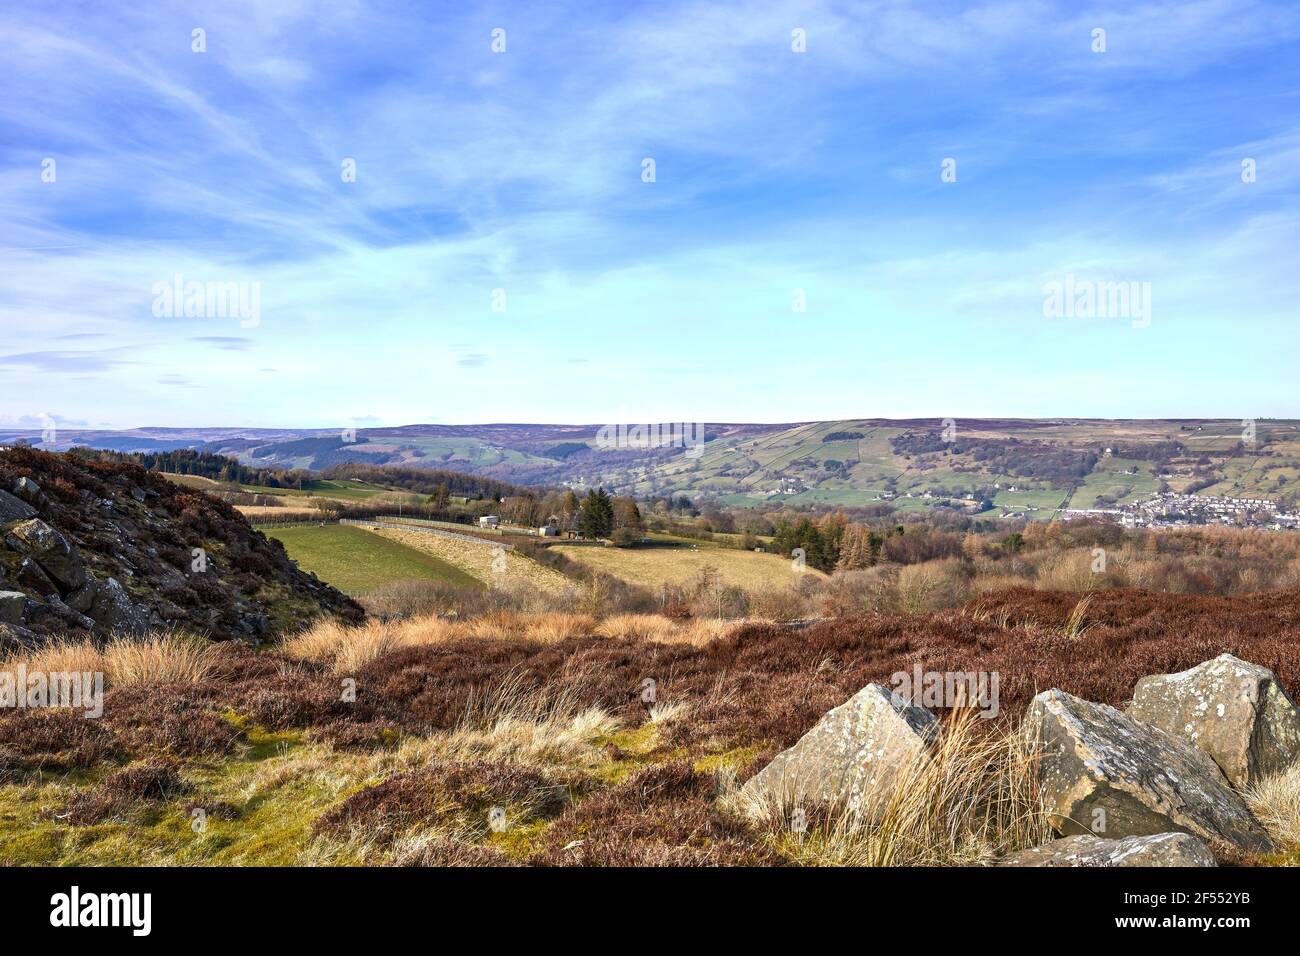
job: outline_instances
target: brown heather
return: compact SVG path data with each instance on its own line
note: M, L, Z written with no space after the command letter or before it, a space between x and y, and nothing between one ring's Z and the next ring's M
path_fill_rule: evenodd
M145 803L163 801L187 792L187 787L180 778L178 765L171 761L158 761L126 768L112 773L95 787L77 794L66 809L66 819L75 826L98 823L116 815L127 813Z
M548 621L499 618L481 630L432 618L402 622L377 642L373 626L308 634L285 651L256 651L235 643L212 648L194 679L109 686L103 719L90 721L73 712L0 712L0 774L36 786L50 774L85 768L97 779L131 762L218 761L252 752L257 734L278 733L300 740L302 772L341 781L299 850L319 858L426 864L649 864L971 862L1036 838L1033 808L1022 799L1023 763L1005 744L1033 694L1053 686L1100 703L1123 704L1141 676L1184 669L1226 651L1273 669L1293 695L1300 689L1300 592L1279 590L1229 598L1117 589L1072 593L1019 589L981 596L956 609L913 614L866 614L828 620L799 629L772 624L720 625L712 635L695 622L567 615ZM976 721L962 733L989 740L919 771L917 789L935 797L893 807L893 829L867 842L832 819L817 822L808 839L794 845L782 827L750 824L728 809L733 787L861 687L917 665L928 671L997 671L1002 718ZM1295 833L1295 784L1283 782L1254 796L1276 832ZM971 780L980 775L1003 781L998 803L977 808ZM487 833L485 809L503 805L520 825L507 834ZM120 815L132 803L88 796L84 814ZM657 701L652 709L640 699L644 679L656 681ZM973 831L953 831L954 815L977 821ZM356 680L356 702L343 700L343 678Z

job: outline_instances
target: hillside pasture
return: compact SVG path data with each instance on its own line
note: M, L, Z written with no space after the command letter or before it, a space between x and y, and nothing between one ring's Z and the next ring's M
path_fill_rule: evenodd
M368 592L394 582L411 580L444 582L461 587L482 587L482 582L454 565L424 550L410 547L400 541L391 540L359 527L333 524L273 529L267 535L282 542L291 557L303 570L312 571L322 580L351 594Z
M487 540L479 543L432 533L391 528L381 528L374 531L359 529L362 533L376 536L430 556L452 567L482 586L510 586L521 584L543 591L556 592L569 588L572 582L562 574L513 551L504 550L505 572L497 573L493 568L498 546Z
M681 585L697 578L707 568L715 569L724 583L755 591L786 588L798 582L789 560L775 555L713 546L704 543L663 541L653 545L630 548L571 546L557 545L552 548L570 559L633 584L653 588L666 584ZM820 572L809 569L804 574L825 577Z

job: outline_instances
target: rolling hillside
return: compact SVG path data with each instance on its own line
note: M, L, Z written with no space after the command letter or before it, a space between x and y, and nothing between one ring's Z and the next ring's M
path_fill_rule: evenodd
M189 447L235 456L250 466L322 469L345 462L451 469L524 484L601 485L620 494L708 496L737 507L782 503L860 506L888 502L895 510L929 509L945 502L970 511L1047 517L1061 507L1084 509L1134 501L1164 487L1168 490L1284 499L1296 494L1300 472L1300 429L1294 421L1258 421L1253 444L1240 420L959 420L955 421L862 419L786 424L711 424L704 426L704 442L695 455L680 447L603 447L600 425L417 425L356 431L223 429L139 429L129 432L62 432L46 446L37 432L0 433L0 444L24 440L57 450L81 444L129 451ZM371 489L333 489L362 497Z

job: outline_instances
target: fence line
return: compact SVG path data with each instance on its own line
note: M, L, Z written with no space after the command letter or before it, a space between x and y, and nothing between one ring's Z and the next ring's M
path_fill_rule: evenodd
M298 519L280 519L262 520L249 518L248 523L255 529L259 529L286 527L294 527L308 525L325 525L338 523L338 519L325 517L313 517Z

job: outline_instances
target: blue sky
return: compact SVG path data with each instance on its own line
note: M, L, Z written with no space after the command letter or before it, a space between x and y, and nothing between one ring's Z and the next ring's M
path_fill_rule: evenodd
M0 29L0 425L112 427L151 425L339 426L428 422L790 421L865 416L1299 417L1300 293L1300 6L1197 1L1157 3L748 3L729 12L716 3L521 4L343 3L5 5ZM1044 288L1069 276L1081 282L1150 283L1149 320L1045 316ZM156 315L157 285L184 282L258 284L257 323L229 315ZM806 31L806 53L791 50L794 29ZM941 180L944 159L956 160L956 182ZM1242 182L1244 159L1255 160L1255 182ZM505 52L492 51L493 30L505 30ZM207 52L193 52L194 29L203 29ZM645 158L655 160L655 182L642 181Z

